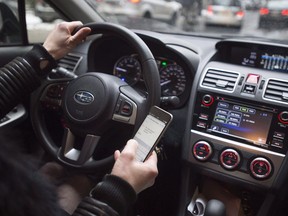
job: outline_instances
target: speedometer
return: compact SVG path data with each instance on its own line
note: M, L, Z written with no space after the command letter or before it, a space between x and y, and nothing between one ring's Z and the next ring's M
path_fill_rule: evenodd
M141 66L139 61L132 55L133 56L125 56L119 59L115 64L113 74L118 77L122 80L126 82L130 85L132 85L139 81L139 80L141 76Z
M162 96L177 96L181 95L184 91L186 86L186 80L185 73L182 67L176 64L170 64L160 70L160 81Z

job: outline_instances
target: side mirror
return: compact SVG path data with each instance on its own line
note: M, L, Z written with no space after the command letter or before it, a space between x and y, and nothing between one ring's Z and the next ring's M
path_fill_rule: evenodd
M5 3L1 2L0 3L0 43L19 43L22 41L21 38L21 34L20 23L19 21L13 12L10 7L8 7Z

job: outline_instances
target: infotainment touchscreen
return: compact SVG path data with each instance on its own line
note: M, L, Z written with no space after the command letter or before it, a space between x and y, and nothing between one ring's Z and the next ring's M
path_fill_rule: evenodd
M243 139L258 145L266 144L267 139L273 115L272 111L243 105L230 102L231 101L218 101L215 113L209 130L214 132L221 133Z

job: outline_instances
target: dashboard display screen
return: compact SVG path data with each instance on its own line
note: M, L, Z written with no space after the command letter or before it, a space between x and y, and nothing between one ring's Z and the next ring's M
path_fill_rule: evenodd
M284 72L288 71L288 55L286 55L287 51L285 53L284 51L280 49L273 51L273 49L269 51L254 47L253 48L249 47L242 47L234 46L236 47L231 47L230 56L230 62L234 64L253 67L268 70L282 72Z
M212 121L210 129L211 131L221 133L239 138L244 139L257 145L261 145L266 144L271 123L273 115L271 111L267 110L263 110L256 108L247 106L240 104L235 104L231 102L223 101L218 101L215 114Z
M256 67L258 59L258 54L256 51L252 51L250 48L242 47L232 47L231 50L231 63L247 66Z

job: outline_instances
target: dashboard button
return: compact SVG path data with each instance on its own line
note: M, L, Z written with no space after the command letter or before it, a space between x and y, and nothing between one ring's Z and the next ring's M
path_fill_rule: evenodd
M276 147L282 149L283 147L283 140L277 139L274 138L272 141L271 145L272 147Z
M279 121L284 124L288 124L288 111L282 111L278 116Z
M207 94L203 96L202 100L202 104L206 106L211 106L213 104L214 100L214 99L211 95Z
M197 123L197 127L202 128L204 128L205 129L207 125L206 122L198 121Z
M204 113L200 113L199 118L200 119L204 120L208 120L209 116L209 115Z

